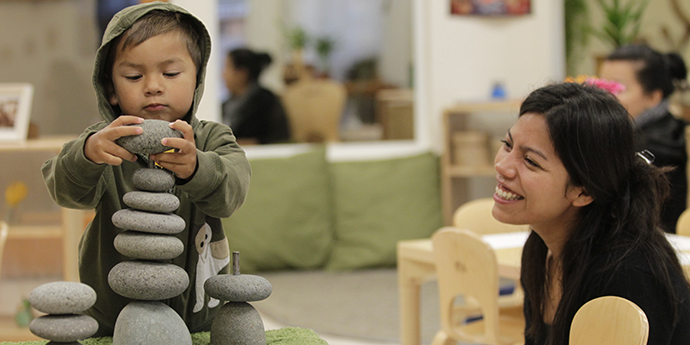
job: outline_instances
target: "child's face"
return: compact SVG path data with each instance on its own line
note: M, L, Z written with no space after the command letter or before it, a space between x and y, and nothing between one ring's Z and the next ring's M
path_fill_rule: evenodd
M130 46L122 52L119 45L113 67L112 76L114 87L114 93L109 99L111 106L119 105L123 115L132 115L141 117L145 119L158 119L172 122L178 119L182 119L188 112L193 102L197 73L196 67L186 47L185 40L180 31L173 31L151 37L137 46Z

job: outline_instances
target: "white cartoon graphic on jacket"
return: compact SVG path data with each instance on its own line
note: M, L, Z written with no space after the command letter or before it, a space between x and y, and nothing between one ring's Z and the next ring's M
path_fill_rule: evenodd
M201 311L203 307L205 296L204 284L207 279L218 274L229 262L229 251L226 237L216 242L211 243L212 233L211 227L206 222L199 230L195 239L196 248L199 256L196 273L196 303L193 310L195 313ZM215 307L221 302L217 299L210 297L208 304L209 308Z

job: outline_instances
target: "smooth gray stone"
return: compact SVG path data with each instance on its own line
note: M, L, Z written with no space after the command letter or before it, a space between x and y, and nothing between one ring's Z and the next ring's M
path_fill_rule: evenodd
M223 274L209 277L203 286L208 295L217 299L225 301L238 302L244 302L259 301L267 298L272 292L272 286L269 281L262 277L254 275L249 275L241 274L237 275L227 274Z
M154 192L164 192L173 187L175 183L175 179L172 173L166 171L161 169L149 168L141 168L136 170L132 176L132 180L134 187L140 190Z
M114 213L112 217L112 221L115 226L124 230L135 230L149 233L168 234L176 234L183 231L186 223L183 218L175 214L164 214L141 211L130 209L123 209Z
M138 300L162 300L174 297L179 295L189 286L189 277L186 271L177 265L165 263L149 261L125 261L119 263L112 268L108 275L108 282L113 291L125 297Z
M113 345L191 345L192 341L190 333L186 325L179 315L170 307L160 302L134 301L125 306L119 314L115 324L113 338Z
M145 233L134 231L126 231L117 235L114 240L114 247L120 253L126 256L138 259L151 260L167 260L172 259L180 255L184 250L184 243L178 238L173 236L167 235Z
M157 154L172 149L172 147L162 145L161 140L164 138L183 138L182 132L170 128L170 122L162 120L146 119L140 124L134 124L130 125L143 128L143 133L136 135L120 137L115 141L119 145L132 153L147 154Z
M220 310L213 320L210 333L210 345L267 345L263 323L259 313L249 304L245 302L229 302L222 306Z
M45 315L32 320L29 326L30 331L35 335L42 338L57 342L73 342L82 339L90 338L98 329L98 324L96 320L90 316L78 314L67 314L65 315Z
M172 194L166 193L161 193L138 191L127 192L123 197L123 202L130 207L139 210L163 213L169 213L178 209L180 203L178 197Z
M82 312L93 306L97 298L96 293L93 288L83 283L75 282L60 281L47 283L39 286L32 291L29 296L29 301L34 308L41 312L49 314L73 314Z

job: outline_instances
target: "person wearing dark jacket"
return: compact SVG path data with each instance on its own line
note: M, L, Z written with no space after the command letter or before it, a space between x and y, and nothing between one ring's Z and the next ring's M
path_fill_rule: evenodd
M222 106L223 122L231 127L239 142L250 143L254 142L259 144L282 143L290 141L290 127L285 111L280 100L274 93L260 85L259 80L261 73L272 61L271 57L266 53L258 53L245 48L241 48L230 51L227 57L223 74L227 89L231 92L231 96Z
M601 66L600 77L618 82L624 86L624 90L616 96L635 120L636 136L636 150L649 150L653 155L653 164L660 167L674 167L667 175L671 185L671 195L663 205L661 223L665 231L675 233L676 223L680 215L687 208L687 182L686 169L687 157L685 137L685 127L687 123L669 112L669 98L677 87L687 85L687 68L681 57L675 53L663 54L645 45L628 45L618 49L609 55Z

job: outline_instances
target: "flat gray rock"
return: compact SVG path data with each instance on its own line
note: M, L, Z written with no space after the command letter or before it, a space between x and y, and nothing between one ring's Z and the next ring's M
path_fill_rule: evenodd
M138 259L151 260L167 260L172 259L180 255L184 250L184 245L182 241L176 237L168 235L154 234L132 231L126 231L117 235L114 240L114 247L120 253L126 256Z
M191 336L186 325L179 315L170 307L160 302L134 301L125 306L119 314L115 324L113 338L113 345L191 345L192 341Z
M29 301L34 308L41 312L49 314L73 314L80 313L91 307L95 303L97 298L96 293L93 288L83 283L75 282L60 281L47 283L39 286L32 291L29 296Z
M152 168L141 168L136 170L132 176L132 180L134 187L140 190L154 192L165 192L174 186L175 180L173 174L165 170Z
M81 339L85 339L93 335L98 329L98 324L96 320L89 316L76 314L69 314L67 315L45 315L32 320L29 326L31 332L35 335L42 338L57 342L73 342Z
M164 214L141 211L130 209L123 209L114 213L112 217L112 221L115 226L124 230L134 230L143 232L163 234L176 234L183 231L186 223L183 218L175 214Z
M249 304L244 302L228 302L223 306L215 317L212 324L210 334L210 343L214 345L267 345L263 323L259 313Z
M241 274L237 275L227 274L220 274L207 279L204 285L205 292L210 296L223 301L240 302L244 302L259 301L267 298L272 292L272 286L269 281L262 277L254 275L249 275Z
M157 154L171 149L173 147L165 146L160 142L164 138L183 138L182 132L170 128L170 122L162 120L146 119L140 124L134 124L130 125L143 128L143 133L136 135L122 137L117 139L116 143L127 150L133 153L144 154Z
M149 261L125 261L119 263L111 269L108 275L108 282L113 291L125 297L138 300L162 300L171 298L179 295L189 286L189 277L186 271L177 265L165 263Z
M139 210L162 213L169 213L178 209L180 204L178 197L172 194L140 191L127 192L123 197L123 202L130 207Z

